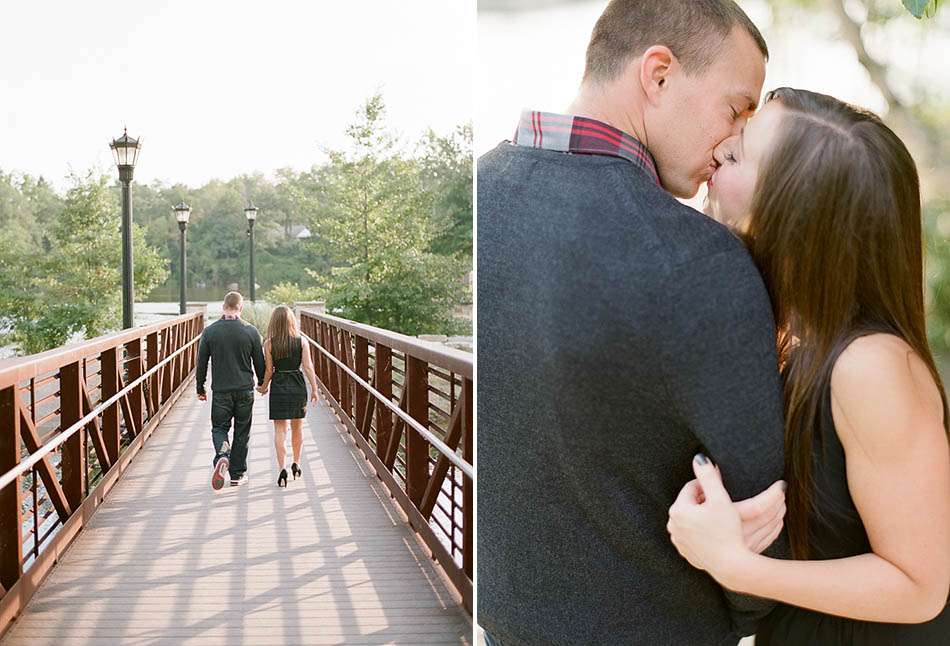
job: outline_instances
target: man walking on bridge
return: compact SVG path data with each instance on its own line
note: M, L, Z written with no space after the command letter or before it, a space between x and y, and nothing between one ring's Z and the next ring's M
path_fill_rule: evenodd
M205 385L209 357L212 364L212 408L211 413L212 437L215 453L213 461L212 488L219 491L224 485L225 471L229 472L231 486L237 486L246 482L246 462L254 399L255 375L258 387L262 383L265 367L261 338L257 329L240 318L243 307L243 296L237 292L229 292L224 299L222 317L203 331L199 345L196 379L198 400L207 401ZM229 445L228 434L233 421L234 427L233 440Z

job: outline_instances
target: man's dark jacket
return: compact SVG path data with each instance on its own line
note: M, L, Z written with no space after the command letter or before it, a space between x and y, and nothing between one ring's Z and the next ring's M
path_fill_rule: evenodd
M262 383L265 370L265 362L260 334L257 329L239 318L235 319L222 318L208 326L203 332L199 344L196 375L196 388L198 394L205 394L205 387L208 360L211 359L212 375L212 390L217 393L254 391L256 373L258 386Z
M737 643L772 606L764 600L727 593L706 573L694 569L676 552L665 529L669 508L683 485L692 478L691 458L702 450L718 464L733 500L750 498L783 476L782 402L770 301L760 276L740 240L725 227L675 200L644 172L620 157L572 154L503 143L478 160L477 243L477 422L478 495L477 594L479 624L505 644L624 644L704 646ZM774 549L784 551L784 538Z

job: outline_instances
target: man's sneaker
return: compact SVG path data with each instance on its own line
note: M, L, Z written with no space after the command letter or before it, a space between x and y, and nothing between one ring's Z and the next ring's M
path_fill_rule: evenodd
M241 476L231 478L230 483L232 487L244 485L248 482L248 478L246 474L239 475Z
M217 491L222 489L225 485L226 475L230 466L228 454L229 450L229 445L226 440L221 447L221 454L214 466L211 483L213 490Z

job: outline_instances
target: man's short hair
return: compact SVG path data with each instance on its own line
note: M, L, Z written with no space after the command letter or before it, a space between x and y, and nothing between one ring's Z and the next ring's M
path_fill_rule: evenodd
M611 0L594 27L587 50L584 80L606 82L615 79L629 62L654 45L667 46L677 58L685 73L693 75L710 65L734 27L739 26L751 36L767 60L769 55L764 38L742 9L733 0Z
M243 296L238 292L232 291L227 293L224 299L223 306L225 309L236 310L240 308L243 302Z

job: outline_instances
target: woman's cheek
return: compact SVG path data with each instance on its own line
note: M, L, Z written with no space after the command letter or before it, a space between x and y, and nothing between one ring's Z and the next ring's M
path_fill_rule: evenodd
M749 208L750 198L749 191L740 177L730 173L719 180L715 186L719 203L718 218L721 223L732 228L739 228L746 220Z

